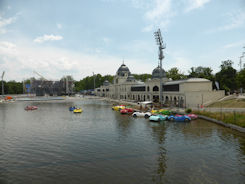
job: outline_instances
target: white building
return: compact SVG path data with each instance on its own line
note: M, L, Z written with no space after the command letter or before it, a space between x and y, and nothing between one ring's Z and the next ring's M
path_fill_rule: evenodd
M137 81L131 74L128 68L125 64L122 64L117 71L112 85L106 80L103 85L95 90L95 94L98 96L111 98L114 99L119 99L127 101L150 101L159 102L160 90L160 67L155 68L152 73L152 78L147 80L146 82ZM163 77L162 94L163 104L167 106L190 107L195 107L208 104L223 98L225 94L224 90L213 90L211 81L206 79L200 78L191 78L183 80L177 80L173 81L169 80L166 76L166 71L162 70Z

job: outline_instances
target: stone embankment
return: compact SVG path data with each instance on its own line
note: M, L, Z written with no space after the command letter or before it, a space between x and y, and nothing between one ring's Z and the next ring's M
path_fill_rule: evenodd
M230 128L234 130L236 130L240 132L245 133L245 128L243 128L233 124L224 123L224 122L211 118L201 115L198 115L198 117L205 120L210 121L223 126L226 127Z

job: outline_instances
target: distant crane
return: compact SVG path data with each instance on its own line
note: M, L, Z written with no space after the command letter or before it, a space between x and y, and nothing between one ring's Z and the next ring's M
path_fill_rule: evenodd
M4 87L3 78L5 74L5 72L4 70L1 77L2 81L2 97L4 94Z

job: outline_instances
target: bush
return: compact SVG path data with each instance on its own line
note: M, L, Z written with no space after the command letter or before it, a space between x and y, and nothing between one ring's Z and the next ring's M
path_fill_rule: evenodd
M188 110L187 108L185 112L187 113L191 113L192 111L192 109L188 108Z

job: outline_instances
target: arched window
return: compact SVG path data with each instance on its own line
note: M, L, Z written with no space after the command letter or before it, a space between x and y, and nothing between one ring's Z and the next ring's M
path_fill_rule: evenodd
M158 86L154 86L153 89L153 91L159 91L159 87Z
M150 89L148 85L147 90L148 92Z

